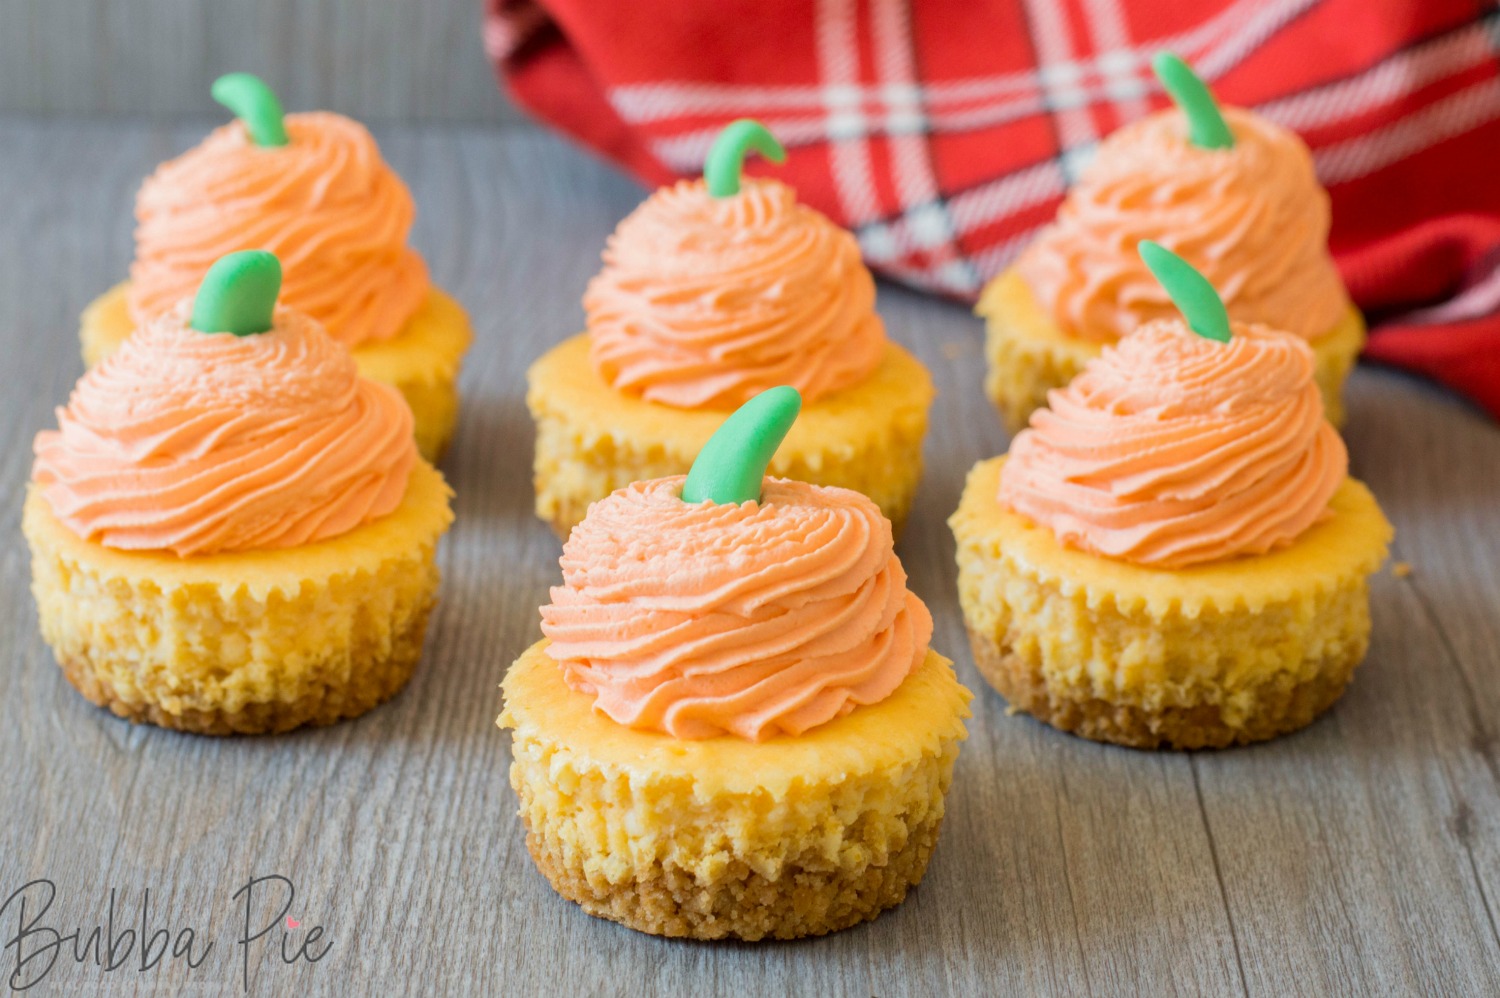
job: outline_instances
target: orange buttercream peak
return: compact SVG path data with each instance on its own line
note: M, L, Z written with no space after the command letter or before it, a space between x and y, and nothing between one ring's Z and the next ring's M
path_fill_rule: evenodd
M285 267L281 302L320 321L334 338L348 345L393 338L419 307L430 286L425 264L405 242L416 212L406 186L381 157L373 138L361 124L335 113L317 112L286 116L289 144L275 147L257 146L239 120L218 128L197 147L159 167L143 184L137 199L136 250L128 299L132 319L139 327L194 292L210 265L222 255L255 248L275 253Z
M188 325L189 299L134 333L116 353L84 375L58 417L59 429L37 434L34 479L57 517L79 536L117 549L168 551L184 556L292 547L336 536L393 511L401 502L416 455L410 410L396 390L361 378L348 351L331 339L314 320L286 308L277 309L272 330L253 336L197 332Z
M875 287L853 236L798 200L791 188L773 179L747 179L738 193L724 197L710 196L702 181L685 181L660 189L621 223L606 246L604 270L591 281L584 299L593 364L603 380L622 393L681 408L732 409L762 391L783 384L795 387L810 402L866 380L881 362L886 344L883 324L874 309Z
M563 579L541 612L549 650L572 688L595 697L595 708L621 724L693 739L728 734L758 741L780 734L795 735L890 695L926 655L933 625L926 607L907 589L905 572L893 552L890 524L870 500L852 491L767 478L760 502L688 504L679 498L683 477L634 484L595 504L567 541L561 560Z
M1223 112L1237 139L1232 149L1203 150L1191 144L1179 112L1169 109L1120 129L1108 137L1062 205L1055 223L1043 231L1017 262L1020 274L1066 334L1108 343L1150 320L1174 315L1172 303L1135 251L1141 240L1154 240L1180 255L1218 290L1232 320L1264 323L1312 340L1332 330L1349 304L1327 248L1330 214L1328 194L1319 186L1307 145L1294 133L1248 111L1226 108Z
M1298 337L1261 326L1235 324L1229 344L1198 337L1179 319L1153 321L1108 349L1065 388L1050 392L1048 407L1033 413L1030 427L1015 438L1001 476L999 502L1051 530L1066 545L1108 557L1169 569L1265 552L1288 544L1327 514L1329 500L1347 474L1347 453L1340 437L1324 417L1311 348Z

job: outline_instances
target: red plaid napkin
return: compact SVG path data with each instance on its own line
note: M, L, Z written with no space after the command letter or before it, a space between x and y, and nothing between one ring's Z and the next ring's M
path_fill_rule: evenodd
M1172 49L1196 66L1225 103L1251 107L1304 135L1333 198L1333 251L1353 296L1375 325L1366 356L1427 374L1467 394L1500 418L1500 60L1500 13L1491 0L960 0L720 0L711 3L575 0L487 0L486 45L517 101L651 184L697 173L717 130L737 116L759 118L787 145L790 160L775 171L813 205L855 231L872 269L921 288L970 301L1051 215L1102 135L1166 103L1148 62L1159 49Z

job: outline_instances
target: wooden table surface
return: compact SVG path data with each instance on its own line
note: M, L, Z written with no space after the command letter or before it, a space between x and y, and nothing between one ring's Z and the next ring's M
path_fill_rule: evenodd
M1305 732L1256 748L1201 754L1144 753L1086 743L1016 715L976 675L964 640L947 518L971 462L1002 451L1007 440L981 395L980 327L966 310L882 285L878 304L894 337L919 353L941 388L927 444L927 471L900 554L937 621L933 641L977 695L941 841L923 885L877 922L822 939L784 944L701 944L655 939L589 917L551 892L528 858L507 778L508 740L494 725L503 670L538 634L537 608L557 574L558 542L531 514L531 427L523 402L523 370L544 348L581 328L579 297L611 226L643 196L637 186L536 130L385 129L379 138L420 205L413 238L438 280L472 310L478 340L463 372L464 414L444 470L457 491L457 523L438 554L445 580L422 667L402 696L359 721L283 737L215 740L133 726L87 704L66 684L38 636L18 518L32 440L80 373L75 322L83 305L126 272L135 186L157 162L193 143L204 128L0 119L0 356L6 364L0 470L10 540L0 559L0 902L34 878L53 882L57 898L40 918L38 885L0 912L0 971L8 979L46 936L104 922L115 889L117 938L150 890L148 927L215 943L196 970L171 959L146 972L75 963L69 941L33 994L240 993L247 961L251 994L465 993L934 995L1053 994L1498 994L1500 983L1500 428L1457 400L1403 375L1361 367L1349 387L1352 462L1398 528L1394 557L1412 565L1410 576L1374 578L1371 654L1339 706ZM334 942L321 963L283 963L279 929L246 947L237 940L277 916L279 881L256 887L251 931L237 889L272 873L296 884L291 915ZM17 980L41 972L45 949Z

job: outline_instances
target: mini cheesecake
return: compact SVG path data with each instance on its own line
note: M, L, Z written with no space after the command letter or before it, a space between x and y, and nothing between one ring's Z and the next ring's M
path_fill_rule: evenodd
M354 353L362 375L398 388L412 411L414 432L422 456L436 463L451 437L458 413L457 374L472 337L467 315L453 299L432 286L424 260L405 242L416 213L407 187L383 160L371 134L355 120L323 111L282 116L279 101L264 83L246 74L231 74L214 83L214 95L239 117L213 132L200 145L163 164L143 183L136 202L135 252L128 280L107 291L84 311L80 332L85 363L93 366L115 351L133 330L192 296L210 266L223 254L250 248L272 252L284 266L283 304L319 321L327 333Z
M922 878L938 836L971 698L945 659L930 648L932 616L907 586L888 522L871 500L850 490L764 477L765 467L792 425L801 399L785 385L746 402L708 441L687 475L636 483L594 504L562 548L562 581L541 611L544 640L525 650L506 673L501 724L512 736L511 780L535 865L558 892L590 913L648 933L703 939L797 938L845 929L898 904Z
M1138 242L1151 239L1176 252L1212 284L1233 321L1265 325L1300 336L1313 349L1317 382L1330 420L1337 426L1344 420L1341 387L1365 341L1364 320L1351 302L1328 251L1331 201L1318 182L1308 146L1294 133L1248 110L1219 108L1201 80L1176 57L1164 53L1155 60L1156 71L1177 106L1123 127L1106 138L1050 225L983 292L976 311L986 321L987 392L1013 434L1025 426L1030 413L1046 404L1048 391L1065 386L1108 346L1147 322L1176 315L1170 299L1135 252Z
M805 413L770 468L773 475L857 490L874 500L900 533L923 468L921 446L934 393L929 372L909 353L888 340L875 306L875 286L852 235L797 200L794 190L772 179L741 179L742 159L751 146L779 160L781 148L760 125L743 120L726 128L710 155L703 179L661 188L620 224L606 246L603 268L584 294L587 330L550 350L529 369L527 401L537 428L534 474L537 514L563 538L594 502L633 482L686 473L699 449L730 412L760 392L785 384L800 391Z

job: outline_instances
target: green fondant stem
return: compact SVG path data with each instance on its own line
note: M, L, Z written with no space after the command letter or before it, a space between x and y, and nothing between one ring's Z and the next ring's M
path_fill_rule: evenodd
M682 491L682 499L690 504L708 501L718 504L736 504L759 499L767 465L800 412L801 397L797 390L788 386L779 386L756 395L729 416L703 447L693 464Z
M704 176L708 192L716 198L729 197L739 192L745 158L752 149L759 152L774 163L783 163L786 158L785 149L764 125L751 119L738 119L725 127L715 141L705 162Z
M219 77L213 84L211 90L212 97L243 121L254 143L263 147L278 147L288 144L289 138L285 126L282 107L276 95L263 80L249 73L232 73Z
M1186 62L1171 52L1160 52L1153 59L1153 70L1174 102L1187 119L1191 144L1204 149L1231 149L1235 143L1234 137L1213 95L1203 81Z
M1205 338L1225 343L1229 342L1232 335L1228 316L1221 298L1208 280L1179 256L1157 243L1147 240L1140 242L1138 249L1143 260L1166 291L1193 331Z
M251 250L232 253L218 259L209 269L200 285L194 301L190 326L195 330L206 333L228 333L243 336L267 332L273 327L272 318L282 280L281 266L276 256L266 251Z

